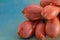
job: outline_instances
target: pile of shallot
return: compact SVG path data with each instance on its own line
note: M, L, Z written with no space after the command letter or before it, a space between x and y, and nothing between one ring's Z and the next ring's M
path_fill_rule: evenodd
M22 38L29 38L33 36L34 34L37 39L38 40L46 40L46 36L49 36L51 38L55 38L59 35L60 29L60 0L41 0L40 2L40 6L33 4L30 5L24 8L24 10L22 11L24 15L28 20L25 21L21 23L18 29L18 35Z

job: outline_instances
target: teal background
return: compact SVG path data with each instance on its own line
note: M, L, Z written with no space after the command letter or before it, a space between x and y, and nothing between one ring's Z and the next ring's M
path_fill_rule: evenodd
M20 38L19 37L17 34L17 32L19 24L21 24L21 21L22 23L25 19L26 21L26 19L22 13L21 11L25 8L23 7L25 7L31 4L38 4L39 5L40 0L0 0L0 40L24 40ZM33 38L34 40L34 37ZM31 37L31 39L32 39L32 38Z

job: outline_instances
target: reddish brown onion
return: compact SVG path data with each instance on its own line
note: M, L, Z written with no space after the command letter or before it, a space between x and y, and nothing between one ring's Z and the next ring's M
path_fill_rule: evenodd
M60 28L59 24L60 26L59 21L57 18L53 18L55 19L49 20L47 21L46 28L46 32L49 37L54 38L58 36L59 32L59 28Z
M45 26L43 22L39 22L41 23L37 24L35 32L36 38L39 40L45 40L46 38L45 37L46 35L45 30Z
M56 17L59 13L59 7L54 6L50 5L49 5L45 7L44 7L43 11L41 13L42 17L44 17L46 19L52 19Z
M57 6L60 6L60 0L50 0L53 2L51 3Z
M42 7L46 7L44 6L50 5L51 1L52 0L41 0L40 4Z
M35 5L31 5L27 6L26 8L24 8L23 12L25 17L29 19L30 20L36 20L41 19L41 12L43 8L41 6Z
M34 29L32 22L28 21L24 21L23 24L22 22L18 29L18 35L22 38L30 38L32 36Z

